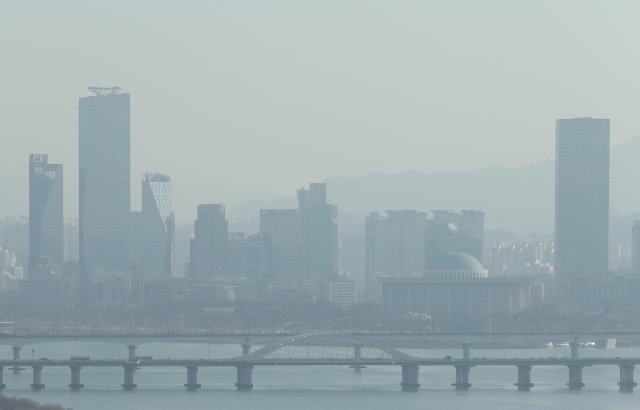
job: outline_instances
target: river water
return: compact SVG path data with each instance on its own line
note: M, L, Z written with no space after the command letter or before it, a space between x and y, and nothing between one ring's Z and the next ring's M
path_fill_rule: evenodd
M32 374L29 368L17 374L4 369L5 395L29 398L40 402L57 403L76 410L95 409L175 410L198 409L262 409L266 410L295 409L313 410L368 409L472 409L476 410L513 409L640 409L640 390L632 394L618 393L619 370L617 366L597 366L583 370L584 391L571 393L566 386L569 371L563 366L534 366L531 376L534 386L530 392L518 392L514 386L517 371L515 366L484 366L470 369L471 390L457 393L450 385L456 375L453 367L420 367L420 391L416 393L400 392L401 366L371 366L357 374L352 369L337 366L279 367L264 366L255 368L253 374L254 391L237 393L234 386L236 379L235 368L199 368L198 380L203 387L196 392L189 392L182 386L186 381L186 370L182 368L143 368L135 372L136 391L128 392L122 391L123 371L118 368L83 368L81 378L86 387L77 393L69 391L70 371L64 367L44 367L42 377L46 388L38 393L31 390ZM61 359L76 355L85 355L94 358L127 358L127 350L124 346L112 343L84 342L52 342L25 346L21 354L24 359L45 357ZM137 355L158 358L228 358L239 355L240 347L236 345L197 343L152 343L139 346ZM476 349L471 351L471 357L563 357L569 355L568 347L543 349ZM640 348L616 348L607 350L581 349L581 357L640 357ZM460 349L402 349L407 353L424 357L462 356ZM0 359L12 358L9 346L0 346ZM640 379L640 372L636 372L636 379Z

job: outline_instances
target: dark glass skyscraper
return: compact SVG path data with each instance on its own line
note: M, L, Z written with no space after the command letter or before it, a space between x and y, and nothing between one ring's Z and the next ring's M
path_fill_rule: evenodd
M29 274L35 274L39 265L48 265L53 268L59 268L63 265L64 242L63 203L63 167L59 164L49 164L47 154L31 154L29 158Z
M608 271L609 198L610 119L580 118L556 120L555 223L555 269L561 279L573 279L596 275L606 275Z
M197 208L197 218L194 224L194 238L191 239L190 246L190 270L191 280L197 283L201 283L209 281L215 276L225 275L228 274L228 224L225 215L225 208L223 204L200 204Z
M93 87L88 89L96 95L79 99L79 219L80 267L82 275L89 275L98 270L125 271L130 270L129 253L130 180L130 98L128 93L120 93L120 88L97 88Z

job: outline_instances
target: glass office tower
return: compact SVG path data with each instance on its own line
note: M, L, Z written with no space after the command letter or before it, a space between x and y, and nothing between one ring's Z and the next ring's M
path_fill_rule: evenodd
M61 164L49 164L47 154L30 154L29 159L29 274L31 275L38 271L38 267L48 267L58 271L62 266L64 250L63 195L63 168Z
M589 118L557 119L556 126L556 164L555 187L555 270L561 279L572 279L596 275L606 275L608 271L609 201L610 120Z
M148 173L143 176L142 185L142 233L141 237L142 259L142 267L145 277L158 277L171 278L174 268L174 246L175 224L172 202L171 184L170 177L166 175Z
M130 177L130 98L128 93L120 93L120 88L103 88L91 87L94 95L79 99L79 219L80 267L82 278L86 279L99 271L130 271L129 252Z

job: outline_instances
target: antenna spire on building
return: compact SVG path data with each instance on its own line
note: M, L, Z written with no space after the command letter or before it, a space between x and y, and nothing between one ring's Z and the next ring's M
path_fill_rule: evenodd
M110 87L101 87L91 86L86 89L93 93L97 96L108 96L112 95L119 94L122 89L123 88L118 86Z

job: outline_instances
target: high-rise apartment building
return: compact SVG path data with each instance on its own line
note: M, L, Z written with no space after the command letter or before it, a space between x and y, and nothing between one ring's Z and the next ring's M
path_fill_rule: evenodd
M130 268L129 251L130 184L130 96L126 93L120 93L120 87L108 88L89 87L95 95L79 99L79 229L80 251L80 272L85 281L92 273L102 270L127 272ZM81 292L86 291L81 280Z
M203 283L210 280L215 276L228 275L228 223L225 216L225 208L223 204L200 204L197 209L197 218L194 224L194 236L191 240L190 245L190 272L191 280L196 283Z
M427 221L426 238L426 255L427 263L435 257L447 251L456 251L468 253L480 261L483 261L484 221L484 212L476 210L463 210L459 211L441 210L432 210L432 217Z
M174 271L175 225L175 219L172 204L171 181L168 175L147 173L142 177L142 222L141 227L142 269L144 276L148 278L152 276L170 278Z
M326 183L310 183L310 189L301 188L297 192L301 221L303 229L303 236L305 251L305 266L306 276L310 279L318 278L322 276L327 277L337 274L338 256L338 230L337 219L338 211L336 206L327 203L326 196Z
M595 275L606 275L608 270L609 198L610 119L580 118L560 119L556 121L555 224L555 270L561 279L572 279Z
M31 154L29 158L29 274L35 274L38 267L42 265L60 269L64 261L64 232L63 209L63 167L59 164L49 164L47 154Z
M365 226L365 294L368 299L377 299L379 286L377 276L401 276L414 277L423 275L425 271L425 232L427 220L427 214L413 210L396 210L387 212L385 216L374 212L366 219Z

